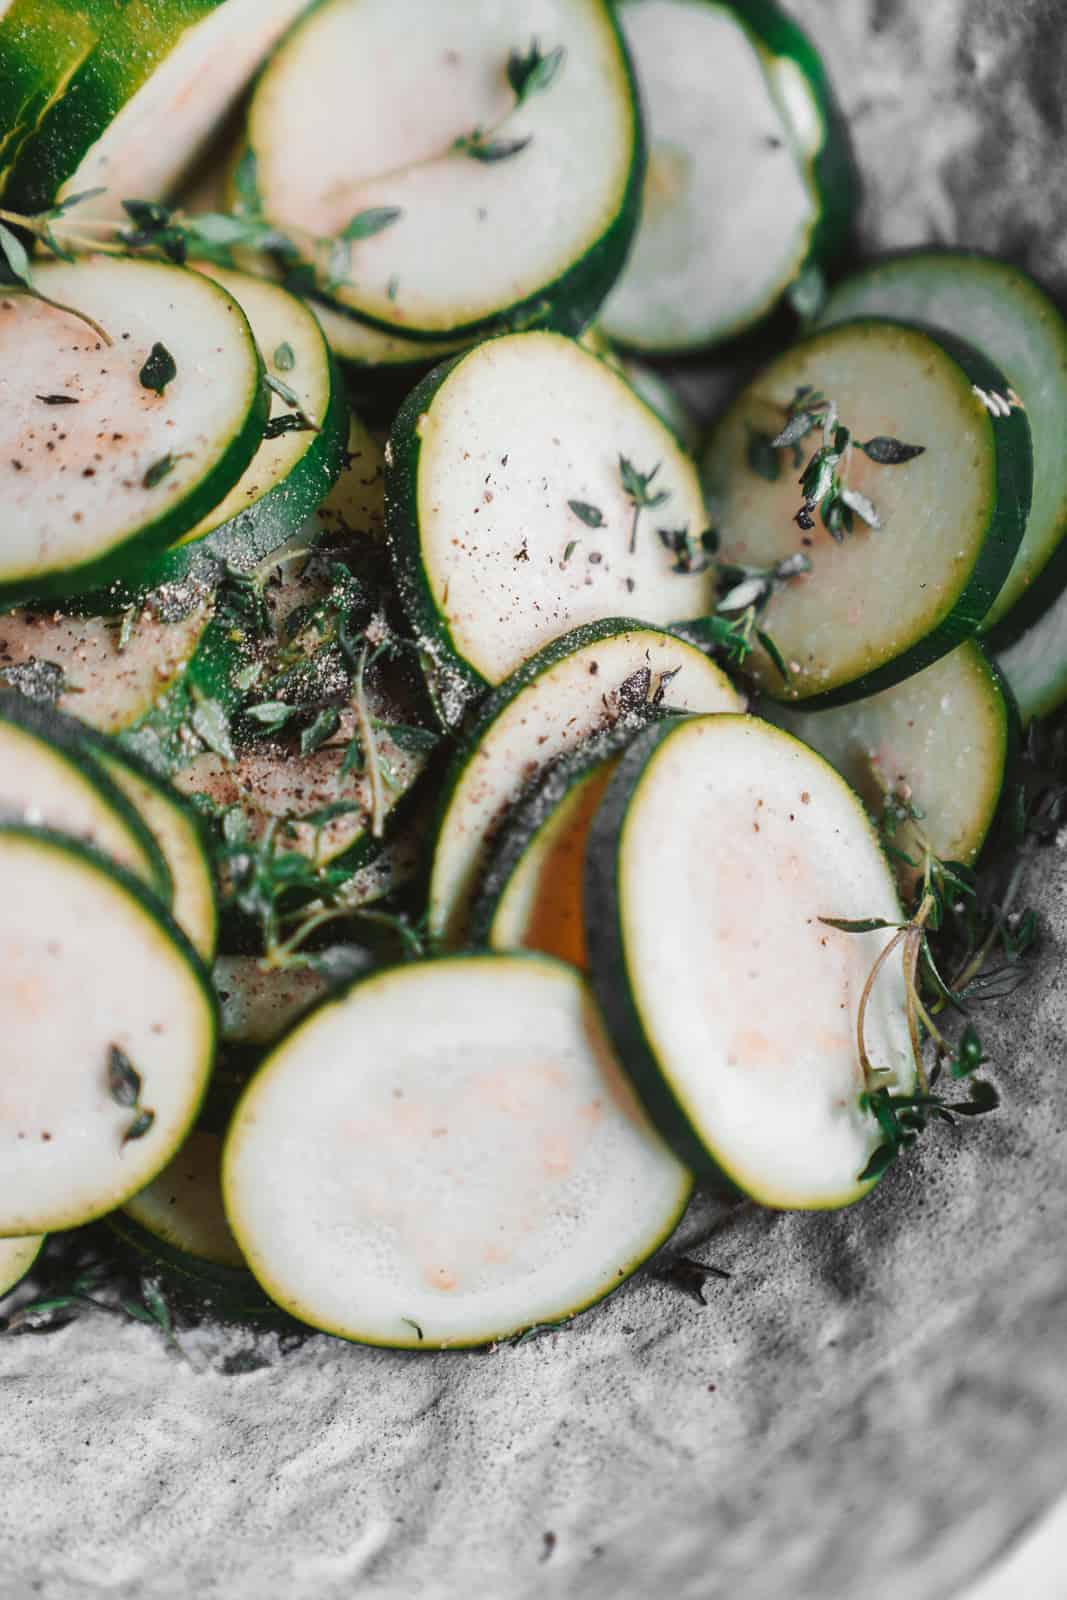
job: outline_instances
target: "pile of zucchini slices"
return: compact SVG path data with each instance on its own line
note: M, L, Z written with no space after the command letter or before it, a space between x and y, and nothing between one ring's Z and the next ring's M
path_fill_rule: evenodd
M566 1318L612 1291L669 1238L697 1180L777 1209L839 1207L863 1198L886 1168L886 1109L923 1083L901 926L930 862L975 863L996 814L1016 726L1067 699L1067 462L1058 441L1067 401L1067 329L1042 290L1010 265L933 250L873 264L821 291L847 243L857 187L844 126L815 48L769 0L540 0L534 11L483 0L83 0L0 0L0 884L0 1291L31 1269L43 1236L107 1218L120 1250L230 1314L283 1314L345 1338L413 1350L482 1344ZM702 437L655 357L729 347L756 328L775 354Z

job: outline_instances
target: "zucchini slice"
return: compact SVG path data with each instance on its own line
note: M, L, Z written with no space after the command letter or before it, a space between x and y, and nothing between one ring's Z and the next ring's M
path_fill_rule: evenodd
M1053 302L1028 275L1008 263L970 252L921 250L884 260L850 277L833 291L819 319L826 326L861 316L883 316L942 329L979 347L992 360L1024 403L1031 430L1034 461L1033 499L1024 537L1008 576L982 623L982 632L993 632L995 648L1036 618L1067 583L1067 455L1063 448L1063 419L1067 411L1067 323Z
M711 0L623 0L617 12L635 63L649 127L649 151L641 221L634 249L600 316L608 335L629 347L658 352L679 352L712 346L749 329L773 309L807 264L826 264L847 235L857 190L847 134L812 42L769 0L732 4Z
M218 928L218 910L213 863L202 821L150 767L112 742L101 739L87 742L94 759L133 806L154 835L168 867L173 887L172 916L202 960L210 962L214 954Z
M97 0L4 0L0 7L0 61L4 65L0 85L0 188L2 192L5 174L21 143L32 130L49 105L65 91L66 86L96 44L112 8Z
M0 1240L0 1298L10 1292L27 1274L34 1264L44 1243L44 1235Z
M1044 717L1056 710L1067 700L1067 591L1024 632L997 655L998 664L1014 695L1024 724L1028 724L1034 717Z
M595 733L619 724L635 727L661 706L690 711L737 711L741 701L726 675L697 649L671 634L634 621L613 619L579 629L544 648L487 698L472 729L456 753L444 783L435 842L429 894L428 923L431 935L454 947L466 939L472 908L494 837L511 807L555 759L578 748Z
M572 1315L616 1289L671 1233L687 1201L692 1181L645 1122L627 1088L582 979L560 963L538 956L482 955L406 966L362 980L342 998L321 1005L268 1059L240 1101L224 1148L223 1189L230 1225L257 1280L280 1307L317 1328L358 1342L421 1350L478 1345Z
M199 1129L191 1133L161 1172L122 1207L123 1214L155 1240L197 1261L229 1268L243 1268L244 1259L226 1220L221 1191L220 1172L222 1137Z
M586 934L593 984L621 1058L655 1124L689 1167L770 1206L790 1210L845 1206L869 1191L859 1177L882 1137L876 1118L859 1104L864 1085L857 1049L856 1012L865 981L890 936L887 932L847 933L822 924L820 917L902 919L890 869L860 802L832 768L798 741L754 718L718 716L673 720L640 734L623 757L590 832L586 861ZM893 1075L886 1082L910 1092L915 1074L906 1021L903 970L890 962L873 988L865 1033L870 1059Z
M160 262L88 256L73 264L50 260L35 270L40 291L93 316L113 339L110 347L67 313L22 295L0 300L0 354L5 372L5 403L0 419L0 473L4 485L5 533L0 559L0 602L78 592L121 573L123 566L180 537L222 498L241 475L260 445L267 409L261 364L246 318L230 295L206 277ZM139 378L157 344L171 356L177 373L160 393Z
M500 950L533 949L558 958L580 969L587 970L582 892L585 849L589 827L633 730L624 728L593 737L585 746L555 763L536 787L512 809L500 831L472 916L472 942Z
M573 341L551 333L523 333L491 340L438 369L408 397L395 422L387 454L386 512L400 593L417 635L476 687L498 684L545 643L576 627L625 612L661 625L706 613L714 590L708 569L680 572L658 529L687 530L698 552L706 521L698 473L672 433L613 369ZM649 506L642 508L628 490L627 468L648 480Z
M255 565L301 528L305 520L328 495L342 472L348 423L348 410L341 379L318 321L300 301L275 284L245 273L201 265L198 269L230 293L246 314L270 379L283 385L292 399L272 391L270 423L285 427L284 419L309 425L264 436L249 466L227 494L167 551L149 560L138 576L144 592L192 575L205 577L223 561L245 568ZM211 557L207 568L201 557Z
M95 848L148 886L165 906L171 904L172 886L168 865L152 832L134 807L102 769L86 759L82 731L76 723L29 700L12 690L0 692L0 819L22 821L61 831Z
M326 300L316 297L307 302L319 321L329 344L336 357L350 368L363 369L380 378L410 376L413 382L424 375L427 366L465 347L466 339L420 340L406 338L401 334L385 330L344 312Z
M139 721L184 672L212 615L207 600L170 621L164 608L155 608L149 600L132 626L125 629L118 617L94 617L13 610L0 615L0 680L17 686L41 672L54 679L57 669L60 674L57 708L105 734L115 734Z
M323 284L334 304L389 333L436 341L534 324L577 333L589 322L624 262L636 223L644 156L639 117L627 57L607 0L543 0L534 16L489 0L453 0L427 8L423 0L324 0L293 30L263 72L249 106L248 129L263 210L284 232L320 239L338 237L372 211L401 213L373 234L353 231L349 262L332 258ZM559 64L555 71L534 65L532 45ZM530 88L516 107L515 65Z
M968 641L927 669L881 693L836 709L811 713L767 705L768 718L814 749L852 785L894 848L922 866L924 842L938 858L973 864L994 818L1015 733L1015 712L998 671L977 641ZM914 886L916 870L894 856L903 888Z
M4 823L0 827L0 872L6 889L0 916L0 1004L6 1043L1 1071L4 1111L0 1124L0 1237L12 1237L80 1225L122 1204L154 1177L175 1151L192 1123L212 1065L216 1031L215 1003L208 975L162 907L132 879L71 838Z
M271 48L306 5L308 0L127 0L105 7L95 0L91 12L107 11L109 22L19 146L5 189L5 204L25 213L41 210L56 200L100 186L109 191L93 203L94 215L123 218L122 198L165 199L190 169Z
M1012 564L1025 528L1032 478L1029 426L1021 409L992 414L982 396L1004 393L1009 385L986 358L950 337L875 319L862 319L818 333L778 357L743 390L713 432L704 463L711 516L720 533L722 561L764 570L803 550L812 570L779 587L769 600L762 624L790 668L787 683L764 651L755 650L747 663L767 695L826 707L876 693L933 663L978 629ZM853 532L836 543L820 519L806 532L795 521L803 497L791 450L753 455L753 442L768 444L782 426L798 389L808 385L837 405L839 417L857 442L888 437L922 448L923 454L895 465L878 465L853 445L845 468L847 487L873 501L881 526L869 529L857 513ZM806 463L822 440L821 427L796 446Z

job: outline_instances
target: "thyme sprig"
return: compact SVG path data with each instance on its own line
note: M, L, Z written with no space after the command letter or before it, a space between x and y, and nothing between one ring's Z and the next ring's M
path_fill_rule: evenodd
M620 453L618 460L620 478L624 494L632 503L633 513L628 548L630 554L635 553L639 521L642 510L652 510L665 503L671 498L671 491L663 488L652 490L652 485L662 466L662 462L655 464L649 472L640 472L628 458Z
M509 55L506 67L507 82L514 96L512 105L495 123L485 128L478 126L456 138L451 147L453 151L484 163L494 163L519 155L532 141L533 135L500 139L500 132L529 98L548 89L558 76L565 60L565 50L561 45L544 54L535 37L525 53L513 50Z
M821 441L803 468L799 481L803 499L794 519L803 531L814 529L816 511L830 536L839 543L854 530L856 517L874 531L882 527L878 511L870 498L847 484L853 449L857 449L879 466L900 465L924 453L925 446L907 444L888 436L877 436L864 442L855 438L851 430L840 421L836 402L807 384L798 388L786 409L786 420L780 431L768 441L753 429L749 446L749 464L764 476L771 475L765 451L791 448L796 452L812 431L821 431Z

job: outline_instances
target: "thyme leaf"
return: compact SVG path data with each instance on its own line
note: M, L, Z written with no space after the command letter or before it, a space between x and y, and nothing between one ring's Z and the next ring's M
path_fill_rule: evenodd
M274 352L273 359L273 364L278 371L287 372L293 370L297 361L291 345L286 341L278 345Z
M169 384L177 376L177 366L173 356L160 341L154 343L139 373L139 381L141 386L161 396Z
M570 498L566 503L572 512L583 524L592 529L596 529L605 526L605 520L601 511L598 507L590 503Z
M339 236L346 241L359 241L375 236L396 223L403 215L402 209L395 207L377 207L366 209L354 215Z
M620 478L625 496L630 500L633 507L633 517L628 548L631 554L635 552L639 519L642 510L654 509L671 498L671 491L664 489L652 490L651 486L663 463L658 463L647 473L640 472L628 458L620 454L618 458Z

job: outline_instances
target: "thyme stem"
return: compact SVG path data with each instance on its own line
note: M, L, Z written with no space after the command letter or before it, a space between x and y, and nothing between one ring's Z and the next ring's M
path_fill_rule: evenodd
M369 641L364 641L357 663L352 703L371 788L371 834L374 839L383 838L386 810L386 799L373 722L366 699L364 676L371 649Z

